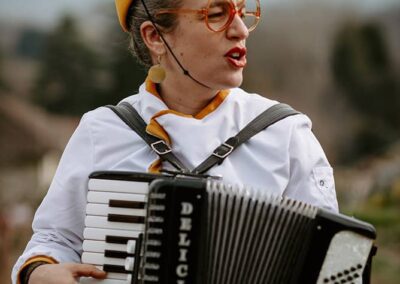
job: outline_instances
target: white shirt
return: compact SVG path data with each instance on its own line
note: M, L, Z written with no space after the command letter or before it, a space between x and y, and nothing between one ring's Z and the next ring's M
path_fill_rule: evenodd
M80 262L82 246L88 177L93 171L108 170L147 172L150 167L159 158L148 145L115 114L109 108L101 107L84 115L78 127L67 145L49 190L37 211L33 223L34 233L24 252L15 265L13 271L13 283L20 268L26 260L36 255L46 255L60 262ZM234 184L243 184L262 189L278 195L286 196L338 212L333 175L333 171L320 145L311 130L311 121L304 115L294 115L278 122L259 133L235 150L222 164L213 167L207 174L221 176L224 182ZM168 134L173 152L189 168L195 168L211 154L213 150L230 137L235 135L260 113L277 103L256 94L249 94L238 88L232 89L226 97L221 96L216 104L203 114L201 118L186 116L170 111L161 99L147 90L150 90L144 83L140 88L139 93L124 100L131 103L147 123L158 124ZM162 168L172 168L165 162Z

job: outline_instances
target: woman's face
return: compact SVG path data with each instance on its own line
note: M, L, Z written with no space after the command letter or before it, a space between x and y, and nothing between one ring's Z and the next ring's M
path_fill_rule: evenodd
M213 89L217 90L231 88L240 86L243 80L243 70L246 64L246 40L249 35L249 31L237 13L232 22L227 29L221 32L214 32L207 28L204 17L200 14L178 14L178 25L175 30L165 36L166 40L170 45L173 51L182 65L189 71L192 77ZM176 63L169 52L165 63L163 58L163 65L166 64L168 75L177 78L182 75L182 71ZM182 9L201 9L207 6L209 0L183 0L183 4ZM223 0L212 0L215 1L225 1Z

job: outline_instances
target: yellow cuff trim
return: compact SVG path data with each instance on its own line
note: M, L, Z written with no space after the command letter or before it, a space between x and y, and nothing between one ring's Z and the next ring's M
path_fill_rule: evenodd
M159 174L161 169L162 169L162 163L161 159L159 159L157 160L151 164L149 168L148 167L148 172L155 174Z
M43 255L38 255L40 256L35 256L33 257L28 259L21 267L17 275L17 284L20 284L20 275L21 271L29 265L35 262L41 261L46 262L50 264L56 264L59 262L54 259L54 258Z

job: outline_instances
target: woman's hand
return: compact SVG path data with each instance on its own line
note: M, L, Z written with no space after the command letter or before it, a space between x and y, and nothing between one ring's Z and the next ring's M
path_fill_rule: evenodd
M84 264L67 263L63 264L46 264L38 266L31 274L29 278L29 284L51 284L55 283L60 284L73 284L77 283L79 277L92 277L98 279L102 279L106 277L106 273L98 269L92 265Z

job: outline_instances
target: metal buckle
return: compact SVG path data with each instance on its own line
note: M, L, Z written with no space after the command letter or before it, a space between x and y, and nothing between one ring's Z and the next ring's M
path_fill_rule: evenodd
M151 144L150 143L151 148L159 155L164 155L171 152L172 151L170 147L164 142L166 141L160 140L155 142ZM156 147L160 145L162 145L165 147L162 149Z
M223 144L216 149L213 153L212 155L213 155L219 158L223 159L227 157L234 149L234 147L226 143L223 143ZM221 146L224 146L228 148L227 152L223 154L218 153L218 150L223 148Z

